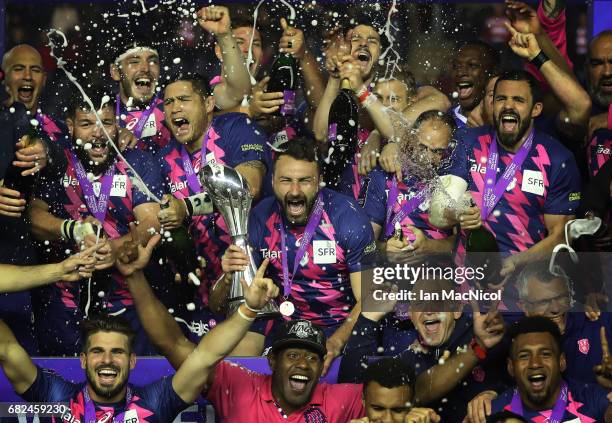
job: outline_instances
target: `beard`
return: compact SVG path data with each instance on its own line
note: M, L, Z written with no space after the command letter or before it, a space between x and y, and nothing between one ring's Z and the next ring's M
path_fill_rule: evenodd
M293 225L301 226L306 224L312 210L312 208L316 199L316 194L310 198L309 198L304 194L293 196L287 193L282 200L283 209L286 217L289 222ZM302 202L304 206L304 212L297 216L290 213L290 202Z
M588 91L593 103L599 107L604 109L608 107L612 102L612 95L607 95L602 92L601 88L602 80L596 85L598 86L593 86L590 82L588 85Z
M136 108L140 109L149 105L149 103L155 94L155 89L153 88L150 93L146 97L142 97L141 95L134 92L133 87L133 83L136 77L131 81L125 74L121 73L121 77L120 84L123 91L126 94L128 98L133 98L129 108ZM152 81L154 80L152 75L149 72L145 75ZM153 87L153 81L151 86Z
M531 117L527 117L524 121L517 112L515 115L518 120L518 129L516 133L502 133L501 120L499 117L493 116L493 118L498 140L506 149L512 149L523 137L526 133L530 126L532 120Z
M90 157L88 152L84 148L85 143L80 144L82 145L77 145L73 138L73 142L75 154L83 166L86 172L91 173L96 176L101 174L105 172L112 163L114 163L117 153L113 147L108 143L107 145L108 151L106 159L102 162L94 162ZM113 141L116 145L116 136Z
M96 374L97 370L87 368L86 375L88 384L91 388L97 395L101 397L110 399L120 393L125 387L127 383L129 374L128 372L124 373L119 382L116 386L110 387L104 387L97 384L96 378ZM120 376L121 374L120 369L113 366L99 366L102 367L112 367Z

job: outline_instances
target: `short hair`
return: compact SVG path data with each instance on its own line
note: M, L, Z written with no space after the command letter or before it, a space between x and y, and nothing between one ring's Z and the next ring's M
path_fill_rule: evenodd
M540 87L539 83L532 74L524 70L506 70L501 73L498 79L495 84L494 93L496 92L498 84L502 81L524 81L528 83L530 89L534 104L540 101L542 96Z
M554 274L550 272L548 259L539 261L528 263L522 270L518 276L516 282L516 288L518 292L519 299L524 300L527 296L527 289L530 279L535 279L540 282L547 284L556 279L562 279L566 284L571 299L572 297L573 291L570 279L560 266L556 266L556 271L559 274Z
M533 316L531 317L525 317L514 323L509 327L507 335L508 339L512 341L513 346L517 336L532 333L549 333L552 337L558 349L559 354L562 350L562 336L559 328L553 321L546 317L540 316ZM509 356L512 356L511 351Z
M505 423L509 419L515 419L521 422L528 423L528 421L523 417L508 410L504 410L494 414L487 418L487 423Z
M65 116L67 118L74 119L76 115L77 110L88 112L88 113L92 111L90 105L85 99L85 98L79 90L74 89L68 101ZM116 100L116 96L114 95L108 90L101 88L93 88L88 95L94 107L110 107L115 113Z
M612 29L608 29L601 32L594 37L588 45L587 54L587 59L591 58L592 47L596 41L603 37L608 36L612 37ZM588 66L588 61L587 64Z
M386 388L392 388L408 386L414 396L415 371L411 366L398 357L383 357L376 360L368 365L364 377L363 383L364 389L364 394L369 383L373 381Z
M501 60L500 55L498 50L493 47L489 44L481 40L476 39L470 40L460 45L459 50L468 47L475 47L483 50L485 58L486 58L491 66L488 68L487 74L491 75L495 72L499 72L501 64Z
M132 353L134 343L135 333L127 320L119 316L103 315L97 315L84 320L81 327L81 335L82 351L86 354L88 346L89 338L93 335L100 332L116 332L127 336L129 352Z
M239 14L241 15L234 16L233 15L231 19L232 29L235 29L243 27L248 27L252 29L253 27L253 21L252 17ZM255 29L258 30L257 26L255 26Z
M296 160L311 162L316 162L318 169L320 165L318 156L316 143L312 138L306 137L297 137L288 142L286 150L278 151L274 158L274 166L282 156L288 156Z
M183 74L178 74L171 78L166 87L171 84L177 82L182 81L191 83L193 90L199 94L203 99L211 95L211 90L210 85L207 78L201 74L195 73L185 73Z
M432 120L438 120L445 124L449 127L451 131L451 136L456 131L457 125L454 119L450 114L437 110L429 110L420 114L415 121L413 125L413 129L418 129L424 122Z

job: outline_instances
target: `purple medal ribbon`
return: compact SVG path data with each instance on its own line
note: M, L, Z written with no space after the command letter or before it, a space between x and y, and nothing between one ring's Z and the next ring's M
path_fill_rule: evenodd
M502 197L505 190L513 179L517 169L521 167L531 149L534 136L533 128L527 138L516 153L510 164L506 168L500 179L496 182L497 167L499 158L496 135L493 136L490 148L485 176L485 184L481 212L482 220L485 221Z
M84 421L83 423L98 423L95 410L95 406L88 393L87 386L85 386L82 391L85 400ZM126 395L126 408L129 406L132 400L132 391L128 385ZM124 419L125 411L115 417L114 415L112 422L115 423L123 423Z
M389 237L393 234L395 228L395 224L400 222L408 215L421 205L427 195L428 191L427 187L424 188L403 204L399 212L391 220L391 216L393 212L393 207L397 201L399 193L398 184L395 175L392 180L392 184L389 191L389 197L387 202L386 219L387 224L386 227L386 236Z
M104 223L107 210L107 204L110 197L110 192L113 184L113 180L115 169L114 163L110 165L104 174L101 179L101 185L99 198L95 195L92 184L89 180L83 166L72 151L71 153L71 163L75 170L77 178L83 192L88 209L101 224Z
M140 140L144 127L148 120L150 116L154 111L155 107L155 104L158 99L158 94L156 94L151 101L148 107L144 110L139 119L133 131L134 136L139 140ZM116 96L116 116L119 120L121 112L121 99L119 93Z
M568 400L568 387L567 383L563 381L561 385L561 389L558 397L554 406L552 410L551 415L548 420L548 423L561 423L563 419ZM523 417L523 407L520 395L517 389L515 389L511 403L511 411Z
M190 156L186 149L184 145L181 145L181 155L184 169L188 185L194 193L198 193L202 192L202 188L201 184L192 164ZM205 165L206 161L208 136L209 129L207 129L203 138L201 149L201 168Z
M286 234L283 221L280 226L281 240L281 246L282 250L281 255L281 261L283 272L283 291L285 299L289 297L291 290L292 283L299 265L311 241L317 226L322 218L323 210L324 202L323 204L321 193L319 193L316 200L307 223L301 242L295 256L293 270L291 278L289 278L286 242Z

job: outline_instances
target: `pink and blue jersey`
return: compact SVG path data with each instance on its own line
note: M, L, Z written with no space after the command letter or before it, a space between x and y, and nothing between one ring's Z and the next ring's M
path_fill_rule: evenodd
M372 222L382 227L382 238L386 240L385 232L387 224L386 217L390 191L392 191L393 175L385 172L377 167L369 173L367 177L361 177L366 181L364 185L365 189L363 209ZM424 198L422 202L412 212L405 214L400 223L404 231L407 224L422 230L429 239L445 239L453 233L449 230L442 230L432 225L428 219L429 198ZM397 183L398 193L390 218L393 219L411 199L427 187L414 178L405 178ZM404 237L410 237L410 233L404 233Z
M370 223L366 215L351 198L325 188L321 192L324 205L322 217L309 245L294 275L292 275L297 247L304 234L305 226L291 226L286 221L275 196L266 198L252 210L249 221L249 241L257 267L266 258L270 259L268 270L269 275L279 286L283 285L282 253L280 228L283 224L286 232L287 260L289 273L293 278L289 300L295 305L295 312L290 318L297 319L306 319L324 327L336 326L344 322L356 301L350 284L350 274L361 270L375 250L374 238Z
M591 140L588 146L588 154L587 154L589 170L589 176L594 177L605 163L612 157L612 130L606 129L600 129L594 132Z
M205 162L213 160L219 163L232 167L251 161L260 161L270 170L269 150L264 133L255 125L249 121L247 115L240 113L225 113L214 118L209 128L205 150ZM198 255L206 260L206 266L200 291L204 306L208 303L208 289L221 273L221 256L231 241L225 222L217 211L212 214L193 217L189 228L196 244ZM160 151L159 156L162 161L162 176L164 183L165 191L177 198L184 198L197 193L188 183L182 157L182 145L173 138L166 148ZM202 153L200 149L189 155L193 169L197 174L202 166Z
M579 203L581 190L579 172L573 155L557 141L535 129L533 144L521 168L517 169L500 200L483 224L489 230L495 234L501 253L513 253L525 251L547 236L547 231L544 221L544 214L559 215L573 215ZM482 209L483 193L490 145L492 141L492 128L488 126L478 127L458 131L458 142L453 154L451 166L444 172L458 176L466 180L474 202L478 207ZM506 168L515 156L498 143L499 158L496 181L500 179ZM460 231L458 239L458 254L462 255L465 250L465 231Z
M94 404L96 417L95 421L114 421L113 417L125 412L124 417L125 422L131 421L142 423L165 423L172 422L178 414L189 406L177 395L172 386L172 377L166 377L142 387L128 385L131 392L131 400L126 405L126 400L112 404ZM86 383L71 383L52 371L38 368L36 380L20 397L29 402L60 403L67 403L74 421L85 422L85 400L83 392ZM55 423L67 421L57 417L51 417L40 420Z
M568 380L569 393L564 415L561 421L569 423L573 422L588 423L604 422L606 413L609 403L606 397L607 391L602 388L598 385L581 383L576 383ZM497 397L491 404L492 414L504 410L511 410L511 404L514 393L514 389L508 389ZM552 409L537 411L531 410L523 403L523 416L528 422L539 423L548 422L552 413Z
M45 134L53 141L56 142L60 140L64 136L68 134L68 130L64 122L54 118L47 114L37 113L36 118Z
M115 169L103 229L110 239L118 238L129 233L129 223L136 221L133 209L142 204L154 202L145 193L140 191L132 182L132 174L124 162L117 160L114 165ZM47 203L51 214L62 219L82 220L91 215L87 205L74 168L70 161L71 150L65 149L68 164L61 180L39 187L36 196ZM159 171L155 166L151 166L153 159L150 154L137 150L125 151L126 158L148 187L155 195L161 196L161 180ZM132 305L133 301L123 277L116 271L111 276L113 283L112 289L106 293L103 302L110 312ZM78 308L79 284L60 282L47 288L52 292L50 302L60 301L67 308ZM48 254L45 261L52 262L65 259L67 251L77 248L73 243L57 242L51 248L45 249ZM99 184L93 181L94 193Z
M164 107L162 99L157 98L152 105L154 109L145 122L137 145L139 149L155 154L161 149L167 145L171 137L171 133L165 124ZM119 107L119 125L133 132L134 132L142 116L146 112L146 108L137 109L133 108L128 109L122 102Z

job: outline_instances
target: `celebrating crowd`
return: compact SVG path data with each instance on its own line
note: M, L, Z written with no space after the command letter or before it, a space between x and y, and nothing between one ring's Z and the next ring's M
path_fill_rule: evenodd
M0 365L16 393L27 402L69 404L69 413L52 419L68 422L170 422L198 398L207 399L222 422L533 422L612 422L612 319L607 311L608 256L612 248L609 208L612 193L612 28L594 35L588 46L585 85L578 81L567 53L564 0L542 0L536 8L515 0L505 0L509 49L524 66L504 68L498 50L478 39L459 45L449 66L455 91L450 98L433 86L419 84L406 64L389 61L387 34L372 21L352 19L328 31L324 40L309 40L291 16L277 18L282 32L272 69L261 69L263 49L260 31L222 6L206 6L195 12L196 23L213 38L221 74L182 73L161 78L168 58L160 57L155 39L138 34L113 38L112 58L105 63L114 89L72 81L64 110L41 110L40 97L47 84L41 53L25 43L7 50L1 62L8 99L0 110ZM138 356L163 355L177 372L143 387L127 383ZM33 363L31 356L78 356L86 379L77 384ZM259 374L223 359L230 356L266 356L272 375ZM395 272L381 284L372 275L382 268L424 270L406 285ZM337 384L318 381L340 360ZM454 269L451 279L423 269ZM476 268L480 277L466 280L467 268Z

